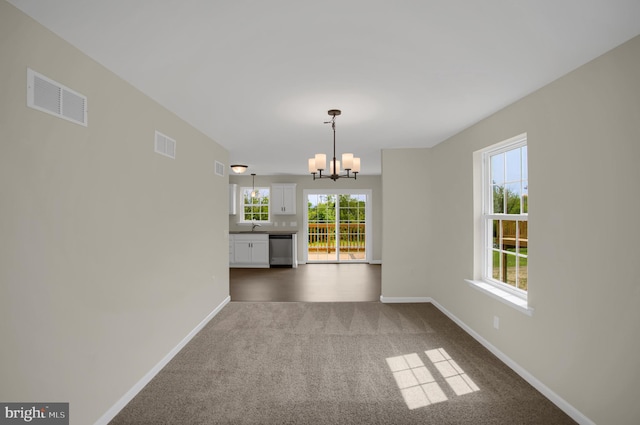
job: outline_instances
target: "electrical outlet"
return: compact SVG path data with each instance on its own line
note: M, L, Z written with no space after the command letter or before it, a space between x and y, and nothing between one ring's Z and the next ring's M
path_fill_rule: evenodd
M493 319L493 326L495 329L499 329L500 321L499 317L498 316L494 316Z

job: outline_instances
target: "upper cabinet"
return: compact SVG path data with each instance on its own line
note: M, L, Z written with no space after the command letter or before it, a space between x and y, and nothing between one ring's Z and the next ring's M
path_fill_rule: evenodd
M271 213L274 215L292 215L296 214L296 184L292 183L288 183L286 184L272 184L271 189Z
M237 211L237 197L236 199L237 191L237 184L229 184L229 215L236 215Z

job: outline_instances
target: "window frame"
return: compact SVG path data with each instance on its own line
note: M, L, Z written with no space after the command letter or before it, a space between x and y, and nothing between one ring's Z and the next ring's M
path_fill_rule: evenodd
M240 218L239 223L244 224L251 224L255 223L264 224L271 224L271 187L240 187ZM255 220L257 219L247 220L245 218L245 207L254 207L254 204L245 204L245 193L250 194L253 190L260 191L267 191L268 202L265 204L260 204L261 207L267 206L267 220Z
M493 213L493 183L491 173L491 160L494 156L527 146L527 134L525 133L493 145L481 151L482 171L482 201L480 221L481 233L481 280L486 283L525 301L528 299L528 286L526 291L493 278L492 274L493 248L493 235L491 223L495 220L507 221L526 222L528 227L528 208L526 213L513 214L505 213ZM516 252L515 257L517 262L522 258L522 254ZM528 148L527 150L527 171L528 169ZM527 254L527 272L529 267ZM525 180L521 175L520 182ZM498 246L503 246L501 241ZM526 180L528 183L528 171ZM505 177L505 188L507 182ZM499 237L502 242L502 236Z

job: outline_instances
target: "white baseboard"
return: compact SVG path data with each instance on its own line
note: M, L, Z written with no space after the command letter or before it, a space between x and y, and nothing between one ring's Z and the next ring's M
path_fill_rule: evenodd
M582 425L597 425L574 407L550 389L526 370L490 343L479 334L454 315L441 305L434 300L429 301L443 313L447 316L492 353L524 379L557 406L578 423Z
M230 302L231 298L228 296L210 313L186 336L158 363L108 410L95 423L95 425L106 425L141 391L160 371L209 321L219 313L224 306Z
M382 265L382 260L371 260L373 261L369 261L368 264L378 265ZM298 260L297 264L300 265L304 265L309 264L308 262L300 260Z
M379 300L383 303L426 303L433 302L432 298L428 297L385 297L381 295Z

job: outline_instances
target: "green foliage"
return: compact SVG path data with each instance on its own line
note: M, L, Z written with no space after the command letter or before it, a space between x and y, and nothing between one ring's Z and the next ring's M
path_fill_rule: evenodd
M337 195L339 198L334 195L329 195L326 202L319 203L315 206L310 202L308 202L308 218L309 222L321 222L336 223L336 201L339 201L340 222L365 222L365 201L351 195Z
M522 196L522 200L518 193L501 185L493 185L493 213L520 214L521 212L521 205L524 213L528 213L528 197L526 194ZM506 196L506 211L504 211L505 205L505 194Z
M247 205L268 205L269 203L269 196L267 195L261 195L258 191L258 196L252 197L250 196L250 192L245 192L244 195L244 204Z
M250 189L243 192L244 220L249 221L268 221L269 217L269 194L268 190L260 190L256 189L256 196L252 197Z

